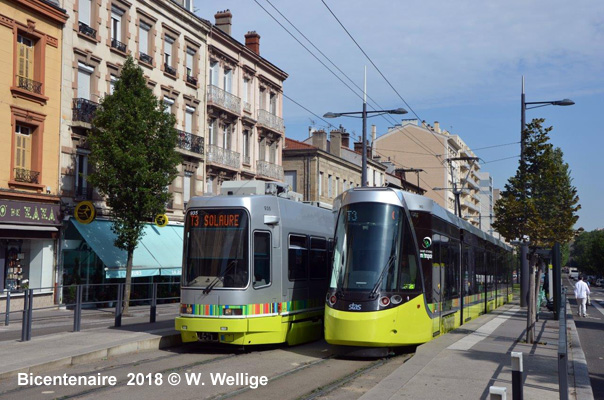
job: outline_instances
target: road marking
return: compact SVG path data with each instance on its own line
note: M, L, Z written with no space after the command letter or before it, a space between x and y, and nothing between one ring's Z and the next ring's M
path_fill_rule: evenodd
M478 343L486 338L502 324L521 309L517 307L514 307L495 318L482 326L474 332L466 336L449 346L448 349L455 350L468 350Z

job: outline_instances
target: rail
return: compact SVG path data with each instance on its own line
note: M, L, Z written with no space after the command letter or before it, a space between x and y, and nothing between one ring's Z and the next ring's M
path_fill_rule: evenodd
M38 311L62 308L73 309L73 331L77 332L81 330L82 311L83 307L114 308L114 327L120 327L122 323L125 283L110 283L104 284L60 285L53 287L30 288L19 290L4 290L0 293L6 295L5 312L0 314L4 316L4 326L10 325L10 314L22 313L21 326L21 341L31 341L33 318L33 310ZM153 283L132 283L130 305L141 303L149 306L149 322L154 323L157 317L157 303L177 303L180 299L180 282L155 282ZM48 293L52 291L63 294L63 301L55 305L43 307L34 307L34 293ZM18 310L11 310L11 300L16 294L23 298L23 308ZM102 298L90 294L98 289L99 293L103 294Z
M560 400L568 400L568 349L567 326L566 301L566 288L562 289L559 313L559 330L558 353L558 368L559 390Z

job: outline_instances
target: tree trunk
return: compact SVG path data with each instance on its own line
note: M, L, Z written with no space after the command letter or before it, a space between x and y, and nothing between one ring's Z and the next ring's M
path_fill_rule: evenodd
M129 305L131 293L131 281L133 262L133 250L128 250L126 271L125 286L124 296L123 303L123 315L127 317L129 310Z

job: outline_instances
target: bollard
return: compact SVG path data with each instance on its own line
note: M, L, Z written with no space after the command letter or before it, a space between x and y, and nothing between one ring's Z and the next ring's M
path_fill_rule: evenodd
M27 327L28 325L27 336L27 341L31 340L32 325L33 313L33 289L29 289L29 295L28 308L29 306L28 315L28 322Z
M118 284L117 293L117 299L115 313L115 321L114 326L117 327L121 327L122 313L123 292L122 291L123 289L122 284Z
M76 289L76 302L74 310L74 320L73 331L75 332L79 332L81 327L81 320L82 298L82 286L77 284Z
M6 305L5 324L5 326L9 326L10 313L10 309L11 291L7 289Z
M506 400L506 396L507 396L505 387L490 386L489 389L490 396L490 400Z
M523 371L522 352L511 352L512 362L512 398L515 400L523 400Z
M29 298L28 293L29 289L26 289L24 293L24 301L23 310L22 325L21 340L22 342L27 341L27 337L28 327L27 327L29 320L28 314L29 310L29 303L28 305Z
M154 284L153 282L152 293L152 297L150 313L150 322L155 324L156 320L156 316L157 296L157 282L155 282Z

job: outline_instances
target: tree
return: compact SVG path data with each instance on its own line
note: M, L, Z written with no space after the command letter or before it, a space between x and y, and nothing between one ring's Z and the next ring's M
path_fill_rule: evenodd
M523 135L525 142L524 160L520 160L520 164L515 176L510 178L495 206L495 217L494 228L508 240L530 240L530 271L541 262L535 253L538 248L551 247L557 242L564 244L572 240L576 233L573 227L578 219L577 212L580 208L577 190L573 185L568 164L564 163L562 150L549 143L549 133L553 127L543 128L544 119L535 119L527 125ZM530 308L527 326L527 341L533 342L535 316ZM529 295L533 300L536 290L534 273L530 272ZM528 304L536 304L531 299Z
M572 255L575 265L584 273L588 272L600 276L604 275L604 230L595 230L597 231L585 232L578 236L573 246Z
M90 160L93 170L88 179L104 198L113 218L112 230L117 237L113 245L127 252L126 279L124 299L124 313L128 312L131 284L133 253L139 241L142 237L145 221L153 220L156 215L164 213L166 204L172 197L167 188L176 176L177 172L176 167L181 159L175 149L178 137L175 128L175 116L164 111L165 106L156 98L148 87L142 71L129 55L122 69L121 75L115 83L114 93L103 98L93 121L93 129L89 137L91 151Z

